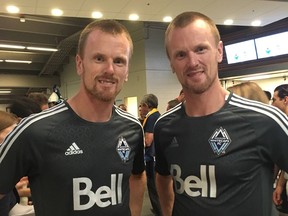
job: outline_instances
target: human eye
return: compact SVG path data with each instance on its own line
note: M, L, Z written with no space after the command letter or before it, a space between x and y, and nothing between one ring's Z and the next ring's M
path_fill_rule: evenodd
M127 63L126 59L119 57L120 58L115 58L114 61L115 64L118 65L126 65L126 61Z
M100 63L98 62L103 62L104 60L104 56L99 54L94 56L94 61Z
M196 48L196 53L202 54L203 53L207 50L207 48L203 46L200 46Z
M183 51L179 51L175 53L175 57L178 59L181 59L185 57L186 55L187 54Z

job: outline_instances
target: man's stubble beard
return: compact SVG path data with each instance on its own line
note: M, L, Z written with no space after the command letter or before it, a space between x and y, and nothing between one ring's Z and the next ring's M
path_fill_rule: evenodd
M120 91L120 90L117 91L113 93L108 92L110 93L105 92L105 90L101 89L102 90L98 90L97 87L96 82L91 89L87 87L87 86L84 82L84 87L86 92L93 98L94 98L103 102L109 102L114 101L116 97Z
M217 75L215 75L212 77L206 76L206 79L204 83L197 85L198 84L191 86L190 87L187 83L187 86L183 86L184 89L185 87L188 91L189 92L193 94L201 94L207 91L213 84L217 78Z

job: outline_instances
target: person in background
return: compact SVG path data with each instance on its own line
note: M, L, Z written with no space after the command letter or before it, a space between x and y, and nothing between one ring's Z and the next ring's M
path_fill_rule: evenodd
M180 102L184 102L185 101L185 97L183 89L182 88L177 98L176 99Z
M127 111L127 106L124 104L119 104L118 107L123 110L126 111Z
M167 111L179 104L181 103L178 99L175 99L168 101L167 105L166 110Z
M271 91L264 90L265 93L270 103L271 99L272 101L272 96L270 92Z
M157 110L158 104L158 98L153 94L148 94L144 95L140 103L141 107L145 109L145 108L149 110L143 122L143 126L145 137L145 161L146 165L147 187L150 200L152 207L151 211L156 215L161 216L161 209L155 183L155 148L153 138L153 131L155 123L159 117L161 113Z
M61 102L58 95L54 92L52 92L48 99L48 106L49 108L54 106L60 103Z
M3 143L0 152L0 198L5 197L5 193L13 188L13 182L15 183L23 176L28 176L33 196L33 202L36 215L40 216L49 215L58 216L123 215L140 216L141 212L145 187L144 139L142 126L136 117L114 106L115 97L121 90L128 77L129 62L133 52L133 45L132 40L126 28L119 22L112 20L97 20L87 25L80 34L76 59L76 70L81 79L79 90L74 96L51 108L23 119ZM3 175L8 172L11 175Z
M279 173L280 173L276 183L276 187L273 193L273 200L281 216L288 215L288 209L287 190L286 192L287 184L287 176L286 178L284 177L288 175L282 170L281 169ZM288 84L283 84L278 86L274 89L274 91L272 101L272 105L278 108L287 115L288 115Z
M140 104L138 107L138 119L140 122L142 126L143 124L143 122L146 115L143 115L142 112L142 108Z
M42 110L39 104L34 100L30 98L26 97L20 97L14 99L9 107L11 113L15 114L18 118L22 118L21 119L31 115L32 114L41 112Z
M40 107L42 111L49 108L48 104L48 100L47 96L43 93L39 92L32 92L28 94L28 98L30 98L36 102Z
M227 88L227 90L233 92L233 93L245 98L252 100L258 101L263 103L268 104L270 100L268 99L266 94L257 83L253 82L242 82L244 83L237 84Z
M218 65L223 59L223 45L216 25L209 17L197 12L188 11L180 14L169 24L165 34L165 40L166 52L172 68L182 86L185 97L185 102L159 117L154 128L154 140L156 151L156 183L162 209L164 216L177 216L190 215L205 216L209 215L218 216L228 215L239 216L249 215L258 216L270 216L271 212L273 175L272 170L275 163L287 172L288 168L288 156L283 152L288 152L288 118L279 110L269 105L241 97L228 91L221 85L218 75Z
M146 116L149 111L147 106L145 105L146 106L141 106L141 103L138 107L138 111L139 115L138 119L141 123L143 125L144 120Z
M23 205L19 204L20 200L19 195L23 195L18 193L23 191L18 186L18 192L16 187L12 190L13 191L8 192L6 196L2 199L0 201L0 215L3 216L15 216L34 215L34 210L33 206ZM14 114L3 111L0 111L0 147L1 149L1 144L4 140L7 135L15 128L19 121L17 117ZM16 186L18 185L23 183L23 181L17 183Z
M7 135L7 134L11 132L18 123L19 121L16 115L3 111L0 110L0 144L2 143L4 139Z
M52 90L52 92L48 98L48 106L51 107L55 106L55 105L59 104L64 101L64 98L63 98L59 88L57 85L53 85Z

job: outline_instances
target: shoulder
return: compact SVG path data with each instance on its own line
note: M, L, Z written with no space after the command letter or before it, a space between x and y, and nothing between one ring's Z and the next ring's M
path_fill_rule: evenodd
M39 113L33 114L25 118L21 121L22 123L22 121L28 123L26 122L34 123L50 117L53 118L53 116L57 115L57 118L59 118L59 115L56 114L62 114L70 109L66 102L62 102L62 103L51 108L44 110L43 111Z
M277 108L271 105L262 103L262 102L257 101L244 98L240 96L233 94L232 94L230 98L228 100L228 104L233 106L234 107L239 108L239 110L243 109L243 110L247 112L247 113L253 111L251 112L256 112L263 115L270 116L274 115L276 116L283 117L287 118L285 114Z
M160 112L158 111L155 112L148 116L147 121L148 122L150 122L154 124L159 117L160 116Z
M128 123L137 125L138 126L142 127L142 126L138 118L130 113L121 109L116 106L114 106L114 108L116 115L122 119L124 121Z
M157 120L155 126L155 127L160 125L166 124L166 123L171 121L172 120L177 119L177 116L181 116L181 114L184 108L181 102L180 104L179 104L167 111L160 115L160 116Z
M62 103L49 109L43 111L39 113L33 114L27 117L22 119L18 125L15 131L20 132L26 131L27 129L31 130L35 129L37 133L42 129L46 127L47 126L47 122L49 121L49 125L53 124L53 122L63 122L63 118L66 116L62 114L68 112L69 108L66 103Z
M63 103L50 109L48 109L36 114L33 114L27 117L22 119L20 122L6 138L3 145L5 149L10 149L11 146L21 146L25 149L31 142L37 143L41 138L43 141L43 134L46 135L48 134L50 129L56 124L62 123L63 117L60 116L66 116L61 113L68 111L69 109L65 103ZM30 138L33 136L33 139Z
M261 119L265 119L270 122L273 121L284 129L287 130L287 125L288 119L285 113L273 106L256 101L247 99L234 94L228 99L228 104L232 107L230 110L235 113L244 115L242 116L248 118L249 117L253 118L253 117L257 118L262 117Z

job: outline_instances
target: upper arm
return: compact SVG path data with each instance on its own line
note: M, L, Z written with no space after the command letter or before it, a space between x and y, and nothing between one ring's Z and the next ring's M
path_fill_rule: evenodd
M145 132L145 146L148 147L152 144L153 140L153 133Z
M144 194L146 182L145 183L146 176L144 171L140 174L134 175L132 174L129 179L130 195L130 199L129 204L132 216L140 216L141 214L142 207L143 203Z
M163 212L162 211L163 215L167 215L168 216L172 215L174 200L173 181L172 176L170 175L167 176L159 175L157 172L156 177L156 186L159 197L160 204Z
M142 128L138 131L139 137L137 139L137 144L134 145L138 145L135 148L135 155L133 161L133 165L132 174L137 175L137 174L141 174L145 169L144 156L144 140Z

